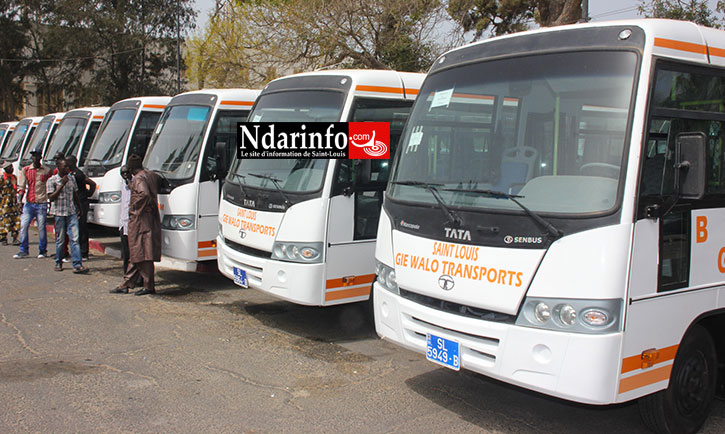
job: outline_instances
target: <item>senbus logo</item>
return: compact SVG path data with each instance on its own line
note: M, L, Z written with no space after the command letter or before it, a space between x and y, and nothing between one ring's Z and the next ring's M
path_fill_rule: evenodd
M390 155L390 125L386 122L371 122L295 123L291 122L281 123L250 123L238 123L237 144L237 158L318 158L339 159L343 158L358 159L388 159Z

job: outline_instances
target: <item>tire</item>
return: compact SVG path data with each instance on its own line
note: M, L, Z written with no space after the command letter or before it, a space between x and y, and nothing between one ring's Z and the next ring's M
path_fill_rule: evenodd
M687 333L680 344L675 358L668 388L639 399L640 415L645 425L654 432L662 434L694 434L700 430L708 416L715 395L717 375L717 358L715 346L708 330L696 324Z

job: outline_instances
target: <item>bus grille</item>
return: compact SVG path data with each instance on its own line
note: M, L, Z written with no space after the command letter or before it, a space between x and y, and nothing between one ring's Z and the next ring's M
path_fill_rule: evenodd
M472 318L489 321L503 323L508 323L513 324L516 318L514 316L470 306L452 302L416 293L400 288L400 295L409 300L428 307L445 312Z

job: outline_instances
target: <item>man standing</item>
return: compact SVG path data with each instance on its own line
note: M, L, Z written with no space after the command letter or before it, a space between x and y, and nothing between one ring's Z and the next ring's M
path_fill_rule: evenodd
M39 235L39 253L38 258L45 258L47 253L47 234L46 230L47 200L46 183L51 175L51 170L41 165L41 150L31 150L32 165L23 167L19 175L18 185L19 189L18 192L20 199L25 195L26 200L22 210L20 233L20 251L13 257L18 259L27 257L29 253L28 230L30 224L34 218L37 224Z
M3 170L0 180L0 242L3 246L8 244L8 237L12 235L13 245L21 245L18 239L19 221L19 217L20 213L18 209L17 196L17 179L13 172L13 165L9 162L4 162L1 166Z
M65 163L68 168L70 173L75 179L78 190L78 196L80 203L79 226L79 242L82 259L87 260L89 255L89 239L87 219L89 208L89 196L92 195L96 188L96 183L77 167L77 160L75 156L70 156L65 159Z
M132 176L129 210L128 235L130 267L124 277L124 281L116 288L109 292L116 293L128 293L128 289L132 288L139 274L143 280L143 288L133 294L138 295L155 294L154 269L154 262L160 261L161 255L161 224L158 209L157 195L159 182L159 176L143 168L141 157L134 154L128 158L127 168Z
M75 274L87 273L89 269L83 266L78 240L79 238L78 217L80 206L75 178L71 175L69 169L64 160L59 160L57 168L58 173L52 176L47 183L47 189L48 197L51 202L51 212L55 217L56 247L56 258L55 271L62 271L64 252L64 243L67 235L70 242L70 250Z

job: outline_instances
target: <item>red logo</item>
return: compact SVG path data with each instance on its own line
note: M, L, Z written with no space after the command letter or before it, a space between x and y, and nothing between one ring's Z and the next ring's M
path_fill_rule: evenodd
M390 159L390 122L349 122L349 133L348 137L349 145L349 159Z

